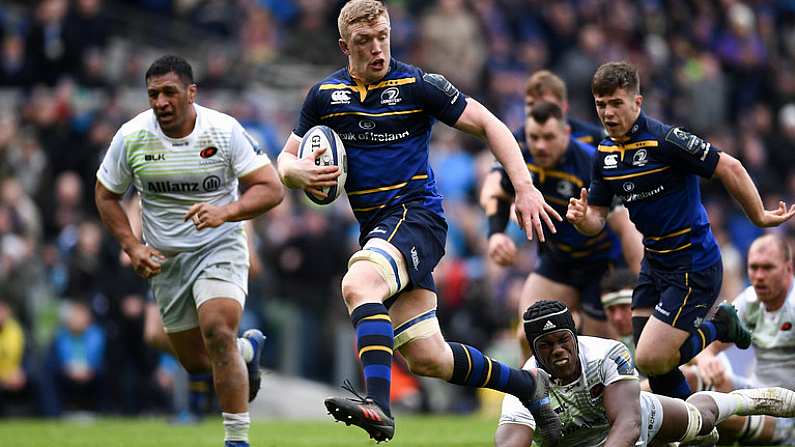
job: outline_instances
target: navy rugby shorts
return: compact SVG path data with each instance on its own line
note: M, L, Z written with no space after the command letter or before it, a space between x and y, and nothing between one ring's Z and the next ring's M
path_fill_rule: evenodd
M632 300L632 308L653 308L652 314L658 319L672 326L689 332L700 325L717 300L721 289L723 271L722 262L719 261L711 266L699 271L689 272L666 272L653 268L644 260Z
M421 202L409 202L392 207L381 215L376 223L370 226L366 233L362 234L359 241L363 247L369 239L378 238L388 241L400 251L405 258L410 282L403 291L419 288L436 292L436 287L432 275L433 271L445 252L445 247L447 231L447 224L444 218L424 208Z
M607 318L601 302L601 280L610 267L609 261L595 262L591 264L581 265L554 259L551 255L542 253L534 272L552 281L570 286L578 290L580 295L580 305L583 311L590 317L604 322Z

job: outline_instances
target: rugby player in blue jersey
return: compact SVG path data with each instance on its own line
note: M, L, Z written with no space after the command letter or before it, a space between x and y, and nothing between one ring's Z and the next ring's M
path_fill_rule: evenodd
M633 222L644 238L645 255L638 283L633 292L632 305L637 368L649 376L651 389L656 393L685 398L692 392L677 366L686 363L713 341L733 342L741 348L747 348L751 341L750 333L742 326L733 307L727 304L719 305L713 318L707 319L708 313L717 300L722 280L722 264L718 245L711 231L706 212L700 200L699 177L718 178L754 224L760 227L776 226L795 216L795 207L788 208L783 201L772 211L765 210L759 194L747 171L736 159L682 128L664 124L643 114L637 69L626 62L610 62L599 67L591 82L598 115L609 136L599 144L590 190L581 189L580 197L570 199L567 217L583 234L597 234L604 227L609 206L615 196L621 198Z
M601 303L600 283L603 275L615 264L621 262L622 249L628 265L637 273L643 253L640 235L629 220L627 211L619 206L610 214L607 227L592 237L582 235L568 222L557 224L557 233L547 235L547 242L539 246L539 259L524 286L519 305L520 315L531 304L542 299L556 299L577 310L578 327L583 334L607 337L611 335ZM579 142L574 136L561 108L556 103L536 102L528 112L520 145L528 168L532 174L534 183L546 200L562 214L566 211L569 199L579 194L579 189L590 184L595 147ZM502 166L496 166L485 180L481 194L481 203L489 218L488 255L500 265L509 265L514 262L517 252L516 245L510 237L504 233L513 196L513 188ZM517 333L525 361L530 355L530 348L526 341L523 326L519 325Z
M342 294L353 323L366 386L366 395L355 399L329 398L324 404L335 419L362 427L378 442L394 437L394 420L391 415L389 395L393 349L399 349L414 374L440 378L459 385L492 388L515 395L539 416L540 426L549 433L552 445L559 434L559 419L549 408L546 396L546 376L536 370L521 371L491 359L472 346L444 341L436 316L437 298L431 273L444 252L447 227L433 172L428 161L431 128L437 119L464 132L485 139L498 160L503 164L516 190L517 217L531 239L534 233L543 241L542 221L554 232L553 218L561 218L534 187L517 145L508 128L478 102L463 95L441 75L429 73L390 58L390 23L386 8L377 0L353 0L343 7L338 17L339 45L349 64L316 84L308 92L297 125L279 157L279 171L285 185L322 196L320 188L335 184L338 168L314 166L314 158L322 149L300 160L296 156L302 135L318 123L334 128L346 145L349 169L345 189L360 227L362 250L352 255L342 283Z
M550 102L560 107L566 117L566 121L570 128L571 137L579 142L595 146L606 136L604 128L576 118L569 114L569 105L566 85L560 77L548 70L540 70L533 73L528 79L525 86L525 115L529 115L530 110L538 101ZM523 141L525 137L524 126L516 131L514 135L519 141Z

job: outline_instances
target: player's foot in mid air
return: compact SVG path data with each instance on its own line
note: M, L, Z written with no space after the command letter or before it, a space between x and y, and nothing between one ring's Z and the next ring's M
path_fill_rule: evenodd
M266 337L257 329L249 329L243 333L242 337L251 343L253 350L252 360L246 363L248 373L249 391L249 402L253 401L257 394L261 386L260 367L260 361L263 348Z
M559 416L552 408L550 404L549 391L551 385L549 375L539 367L529 373L533 375L536 386L534 394L531 396L530 401L525 404L530 411L536 423L536 433L543 439L542 444L545 447L553 447L559 444L562 434L562 428Z
M747 349L751 344L752 333L745 328L740 319L734 306L725 302L719 305L712 320L716 324L726 326L726 338L719 338L719 341L726 342L733 342L739 349Z
M352 398L333 397L326 399L324 403L329 413L334 419L347 425L355 425L365 430L376 442L388 441L393 438L395 430L394 418L389 416L372 400L361 395L354 390L350 382L346 380L342 387L356 396Z
M744 403L738 409L737 414L742 416L760 414L785 418L795 417L795 392L781 387L773 387L769 388L743 389L733 391L729 394L743 397Z

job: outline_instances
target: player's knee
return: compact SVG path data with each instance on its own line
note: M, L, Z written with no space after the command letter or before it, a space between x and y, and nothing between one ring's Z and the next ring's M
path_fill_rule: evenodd
M420 376L431 377L442 377L444 372L443 366L440 360L443 356L435 351L427 350L418 351L418 350L413 352L410 358L406 357L409 368L412 373Z
M232 353L236 348L236 331L220 319L210 321L203 329L205 341L208 353L212 357Z
M718 408L716 402L710 395L711 392L698 392L691 395L686 402L690 404L697 409L701 417L702 423L702 427L699 434L706 434L710 432L716 423L718 415Z
M368 295L372 292L362 285L360 280L357 279L354 275L346 274L343 278L341 286L343 299L349 308L354 308L368 299Z
M677 366L675 356L659 350L638 350L636 353L636 365L637 369L646 375L651 376L664 374L670 371Z

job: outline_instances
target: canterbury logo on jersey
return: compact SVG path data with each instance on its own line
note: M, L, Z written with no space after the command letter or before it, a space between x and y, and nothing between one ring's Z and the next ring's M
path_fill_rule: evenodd
M345 90L334 90L331 95L331 104L350 104L350 92Z

